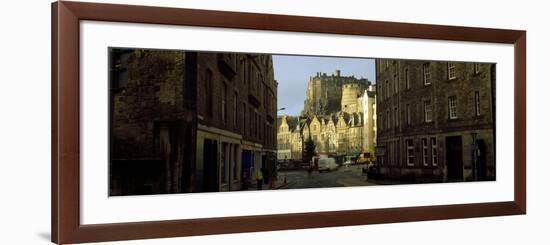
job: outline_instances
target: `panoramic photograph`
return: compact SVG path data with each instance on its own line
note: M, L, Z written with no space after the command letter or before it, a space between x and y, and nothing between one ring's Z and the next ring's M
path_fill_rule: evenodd
M124 48L111 47L109 51L109 196L269 190L482 181L496 180L495 110L496 64L468 62L294 55Z

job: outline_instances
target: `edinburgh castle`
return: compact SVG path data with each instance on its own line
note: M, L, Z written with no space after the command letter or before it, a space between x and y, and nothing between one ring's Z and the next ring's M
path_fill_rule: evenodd
M325 155L341 157L347 156L352 157L362 152L374 152L376 137L375 86L368 79L342 75L340 70L336 70L335 74L318 73L309 79L304 102L304 107L300 116L279 116L277 139L278 144L277 159L282 160L302 160L304 140L312 139L315 143L315 152L319 155Z
M317 115L327 115L341 111L343 107L343 98L345 101L354 100L360 95L360 91L366 90L371 83L371 82L364 78L359 79L352 76L341 76L341 71L336 69L336 74L328 75L325 73L318 72L315 77L310 77L307 88L306 94L306 98L304 102L304 109L302 114L306 116ZM347 84L355 86L354 92L358 95L354 95L351 93L343 93L343 85L349 85Z

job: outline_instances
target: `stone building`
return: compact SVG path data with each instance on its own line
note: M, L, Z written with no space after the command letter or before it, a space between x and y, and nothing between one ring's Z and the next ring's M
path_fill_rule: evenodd
M363 78L360 79L353 76L342 76L340 70L336 70L335 74L328 75L325 73L318 72L315 77L310 77L306 92L306 98L304 102L304 108L302 114L306 116L319 115L326 115L340 111L344 108L341 103L348 104L352 100L353 92L350 88L345 90L347 96L343 97L343 85L349 84L353 86L356 92L365 90L371 83L367 79ZM342 98L346 99L343 102Z
M277 136L278 141L277 156L278 160L302 160L302 151L304 142L311 137L316 146L315 150L318 155L337 156L356 156L362 151L364 144L364 131L366 126L363 120L363 113L350 113L340 112L335 114L324 116L303 117L279 116L279 126Z
M147 194L237 190L241 188L243 181L249 181L254 169L266 168L272 174L276 150L275 120L276 114L276 84L270 55L259 55L227 53L113 49L111 53L111 174L110 191L112 195ZM140 172L134 173L138 168Z
M282 160L301 159L301 155L295 155L296 158L293 158L293 152L301 151L301 143L302 137L300 133L300 128L298 124L298 117L293 117L282 116L278 117L277 148L277 159ZM300 144L296 144L296 140L300 142ZM295 132L299 132L296 135Z
M263 168L268 170L271 176L275 168L274 162L276 158L276 131L275 126L276 114L277 84L274 78L272 59L270 55L258 55L231 53L212 53L202 52L197 54L197 76L199 96L198 105L197 162L198 172L203 172L197 176L197 186L206 188L198 191L220 191L241 189L242 177L248 182L253 176L254 171ZM219 183L219 186L207 187L206 183ZM219 169L210 169L209 166L215 166L219 161ZM219 152L216 159L212 157L214 152ZM211 178L218 178L218 182L207 180Z
M363 152L368 152L374 155L377 142L377 135L376 133L377 129L376 122L377 118L376 107L376 86L370 85L367 90L364 90L363 95L357 98L358 112L363 112L363 139L362 146Z
M280 116L278 122L278 160L288 159L301 160L304 141L310 137L315 142L317 154L335 156L356 156L362 152L374 152L376 141L375 87L366 79L358 79L352 76L343 77L338 69L335 74L329 76L319 73L309 80L303 114L299 116Z
M495 65L479 63L376 59L377 93L377 156L381 173L387 178L393 178L420 181L443 181L488 180L495 179L494 91L495 81Z
M110 56L110 156L110 195L123 195L191 192L193 164L195 160L196 130L196 83L191 82L191 74L185 69L190 57L187 53L176 51L157 51L118 49L111 49Z

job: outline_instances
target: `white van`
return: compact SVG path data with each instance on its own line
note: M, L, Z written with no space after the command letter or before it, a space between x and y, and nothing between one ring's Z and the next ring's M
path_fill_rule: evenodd
M318 168L319 172L326 171L330 171L335 170L339 167L334 158L320 158L318 162Z

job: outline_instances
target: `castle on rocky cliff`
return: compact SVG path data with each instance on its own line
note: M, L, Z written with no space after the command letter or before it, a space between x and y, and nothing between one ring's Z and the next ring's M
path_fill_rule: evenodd
M305 140L310 139L315 143L315 152L319 155L338 157L341 161L346 157L356 157L363 152L374 154L376 142L376 87L368 80L363 78L359 79L352 76L341 76L340 70L336 70L335 74L318 73L309 79L302 113L298 116L279 116L277 123L278 128L277 135L277 160L302 160Z
M357 78L353 76L342 76L340 70L336 70L335 74L328 75L325 73L318 72L314 77L310 77L306 92L306 98L304 102L304 108L302 112L302 116L327 115L341 111L348 112L356 111L357 102L357 98L361 96L366 89L367 91L372 82L365 78Z

